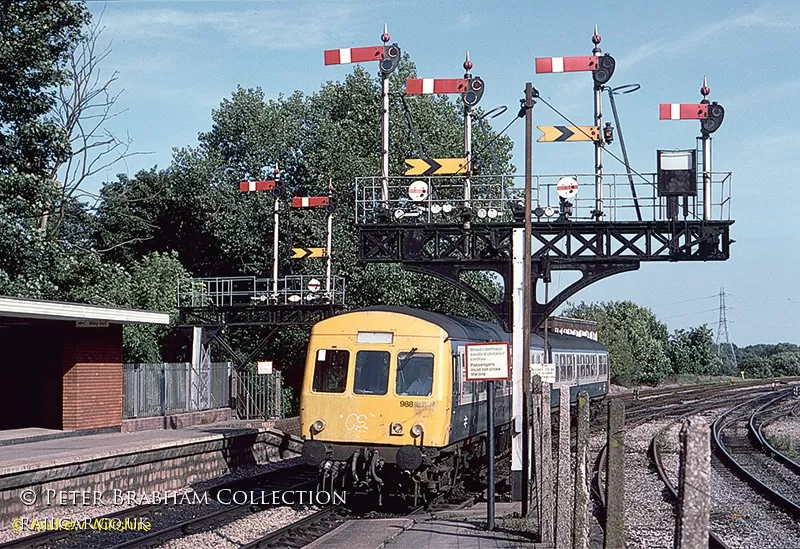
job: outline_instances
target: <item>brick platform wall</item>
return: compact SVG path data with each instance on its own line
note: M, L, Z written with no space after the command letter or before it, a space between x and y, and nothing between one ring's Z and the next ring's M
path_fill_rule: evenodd
M92 429L106 427L116 427L122 424L123 375L122 370L122 325L111 325L105 328L81 328L73 327L65 331L63 353L63 430Z
M15 517L33 517L46 510L57 507L62 516L69 516L71 507L47 506L44 501L47 490L99 492L103 494L103 506L95 510L98 516L119 510L111 506L114 490L132 491L138 494L176 490L221 477L240 468L299 456L300 445L281 433L272 431L254 431L231 436L211 435L204 441L73 463L0 475L0 527L7 527ZM32 487L38 496L36 504L31 506L23 505L20 499L21 492Z

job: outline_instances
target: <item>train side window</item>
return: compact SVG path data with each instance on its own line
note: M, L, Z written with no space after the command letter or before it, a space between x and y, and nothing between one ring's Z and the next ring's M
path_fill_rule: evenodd
M317 352L314 374L312 385L312 391L316 392L335 393L343 393L345 389L348 371L349 357L349 351L343 350L319 349Z
M353 390L354 394L364 394L385 395L388 390L388 384L390 353L386 351L362 351L357 352L356 356L354 381Z
M434 355L430 353L398 353L396 384L395 391L397 395L409 396L430 396L432 392L434 359Z

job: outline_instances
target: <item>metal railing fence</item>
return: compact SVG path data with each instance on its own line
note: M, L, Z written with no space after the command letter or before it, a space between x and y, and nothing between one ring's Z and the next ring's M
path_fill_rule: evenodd
M194 367L188 363L123 364L123 418L128 419L160 416L229 407L231 399L231 363L208 363Z

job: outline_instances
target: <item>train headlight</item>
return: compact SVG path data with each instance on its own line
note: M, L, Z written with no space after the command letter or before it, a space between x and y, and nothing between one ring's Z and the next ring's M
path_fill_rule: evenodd
M311 429L314 434L317 434L322 432L325 428L325 422L322 420L317 420L312 424Z
M411 428L410 432L412 436L416 438L420 437L423 433L424 432L423 428L420 424L416 424Z
M402 435L403 433L403 427L401 423L392 423L390 429L391 434L394 435Z

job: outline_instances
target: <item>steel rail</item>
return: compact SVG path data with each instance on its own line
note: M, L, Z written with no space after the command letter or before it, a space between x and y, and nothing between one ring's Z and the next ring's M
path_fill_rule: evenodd
M796 519L800 518L800 506L777 490L772 489L769 485L748 470L736 460L732 453L723 440L722 433L729 424L737 421L731 418L733 413L764 398L760 397L736 406L727 411L715 420L711 428L713 441L717 456L738 476L768 500L780 507Z
M760 445L795 473L800 475L800 463L791 458L776 448L773 445L762 432L762 428L775 421L792 413L792 409L779 414L774 415L764 420L756 426L756 416L765 414L770 405L776 405L781 401L791 396L787 393L778 397L769 403L766 404L752 414L749 423L749 429Z

